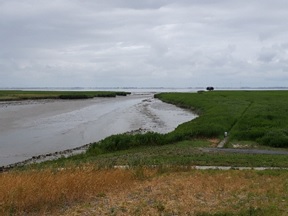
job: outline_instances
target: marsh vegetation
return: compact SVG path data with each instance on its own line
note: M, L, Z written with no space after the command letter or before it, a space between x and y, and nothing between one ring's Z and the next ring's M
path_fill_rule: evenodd
M205 152L201 148L214 147L224 136L224 131L228 132L230 142L243 143L255 146L282 147L285 152L288 146L287 126L288 122L288 91L213 91L213 92L191 93L162 93L154 96L164 101L193 111L199 114L198 118L177 127L174 131L167 134L150 133L140 134L120 134L111 136L99 142L92 144L86 153L39 164L35 164L0 174L0 192L1 214L6 215L40 214L71 215L91 214L106 215L203 215L287 215L288 187L287 170L254 171L245 171L234 170L226 171L199 171L191 169L196 165L213 165L246 166L255 167L259 166L288 168L288 155L264 155ZM114 170L114 166L129 165L129 169Z
M181 137L223 137L225 131L229 132L229 140L235 140L256 142L260 144L275 147L288 147L288 99L288 91L214 91L212 92L205 92L201 94L177 93L165 93L156 95L156 97L166 102L190 109L200 114L200 117L190 122L181 125L171 134L182 134Z
M131 93L125 92L121 92L99 91L33 91L11 90L1 90L0 93L0 101L22 100L26 100L47 99L85 99L97 97L108 97L125 96Z

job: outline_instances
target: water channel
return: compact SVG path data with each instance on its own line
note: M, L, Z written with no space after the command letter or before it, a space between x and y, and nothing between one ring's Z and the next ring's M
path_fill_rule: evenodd
M136 93L125 97L107 98L97 98L85 100L49 100L0 102L0 166L2 166L22 161L37 155L51 153L73 148L93 142L98 141L110 135L141 129L145 131L152 131L162 133L166 133L174 130L180 124L191 120L198 116L187 110L182 109L170 104L164 103L154 98L152 93Z

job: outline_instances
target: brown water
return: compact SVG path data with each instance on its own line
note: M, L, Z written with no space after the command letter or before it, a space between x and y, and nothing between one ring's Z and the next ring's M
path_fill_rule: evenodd
M190 112L169 104L164 103L154 98L152 94L139 95L136 94L125 97L109 98L98 98L86 100L47 100L33 101L11 102L0 102L0 166L22 161L36 155L45 154L72 148L100 140L108 136L141 128L148 131L153 131L161 133L166 133L174 130L180 124L191 120L197 116Z

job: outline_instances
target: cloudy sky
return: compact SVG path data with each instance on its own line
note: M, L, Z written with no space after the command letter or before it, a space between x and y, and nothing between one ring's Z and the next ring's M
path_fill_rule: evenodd
M141 0L4 0L0 0L0 87L121 87L125 86L144 87L191 87L212 85L220 87L239 87L243 86L256 87L263 87L288 86L288 0Z

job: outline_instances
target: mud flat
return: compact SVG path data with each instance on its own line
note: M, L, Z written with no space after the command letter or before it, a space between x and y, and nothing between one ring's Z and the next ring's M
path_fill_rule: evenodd
M29 159L38 155L44 155L69 149L74 149L89 143L98 141L110 135L115 134L138 130L165 133L172 131L181 123L195 119L196 115L186 110L181 109L173 105L167 104L153 98L153 94L133 94L127 97L105 98L97 98L85 100L48 100L5 102L0 102L0 167Z

